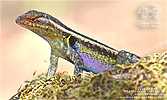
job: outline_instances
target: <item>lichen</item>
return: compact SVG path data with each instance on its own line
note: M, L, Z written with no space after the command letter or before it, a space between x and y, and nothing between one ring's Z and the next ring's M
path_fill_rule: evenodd
M62 74L58 74L48 79L45 79L45 74L40 75L34 80L29 81L14 97L12 97L13 100L18 99L73 99L90 99L88 100L103 99L117 100L133 99L137 98L137 100L159 100L157 99L162 100L166 98L167 98L167 52L162 53L164 54L155 54L152 56L146 55L148 56L143 57L139 62L129 65L115 65L111 70L102 72L103 73L97 74L88 73L84 74L81 74L81 78L79 78L75 76L71 76L66 73L68 72L64 72L62 76Z

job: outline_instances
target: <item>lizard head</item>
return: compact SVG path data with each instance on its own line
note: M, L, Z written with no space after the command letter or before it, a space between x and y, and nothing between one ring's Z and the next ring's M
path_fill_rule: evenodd
M60 22L55 18L48 14L42 12L34 11L36 10L31 10L26 13L18 17L17 16L16 23L19 24L21 26L26 28L34 32L43 38L44 38L44 36L50 37L48 36L53 35L55 34L58 35L59 33L54 31L56 30L53 28L57 27L55 26L63 23Z

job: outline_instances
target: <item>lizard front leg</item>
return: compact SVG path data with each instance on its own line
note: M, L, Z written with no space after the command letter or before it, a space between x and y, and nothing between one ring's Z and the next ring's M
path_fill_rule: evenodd
M83 71L84 63L82 58L72 47L68 46L68 49L66 51L67 57L75 64L74 71L74 75L76 75L77 77L81 77L77 74L79 73L83 73Z
M75 74L78 78L79 77L78 73L82 73L83 71L83 69L84 63L82 58L72 47L68 46L64 46L65 48L64 47L65 51L65 54L63 58L73 63L74 65L75 63L74 72L74 76ZM55 55L55 51L51 50L50 63L46 77L47 78L52 77L50 76L54 76L58 66L58 58L60 58Z
M46 75L46 78L48 78L52 76L54 76L58 66L58 58L60 57L55 56L54 52L55 51L51 50L50 60L50 64Z

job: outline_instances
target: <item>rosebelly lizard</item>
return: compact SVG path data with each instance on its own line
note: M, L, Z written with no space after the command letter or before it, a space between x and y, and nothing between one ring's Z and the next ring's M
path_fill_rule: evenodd
M62 23L57 19L48 14L42 12L34 11L36 10L31 10L26 13L20 16L16 19L16 23L23 27L24 27L30 30L38 35L48 42L51 47L50 63L46 77L47 78L54 76L55 73L58 66L58 61L59 57L60 57L70 62L75 65L74 70L74 75L78 76L78 73L82 73L83 71L84 70L92 72L96 74L101 72L104 71L111 69L113 65L118 64L130 64L136 62L140 59L140 57L136 55L129 52L123 50L119 51L112 48L106 45L86 36L75 31L68 27Z

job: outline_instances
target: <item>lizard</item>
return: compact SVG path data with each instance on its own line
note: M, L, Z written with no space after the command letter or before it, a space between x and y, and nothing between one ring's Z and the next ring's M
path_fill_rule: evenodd
M140 58L140 57L132 53L122 50L119 51L104 44L96 40L77 32L72 29L68 27L57 19L49 14L42 12L40 12L35 10L31 10L16 18L16 23L23 27L28 29L35 33L47 41L51 48L50 63L46 76L46 78L48 78L54 75L57 69L58 65L58 58L62 58L74 64L74 75L78 76L79 77L78 73L82 73L84 71L83 70L97 74L110 69L114 66L112 65L121 64L129 64L137 62Z

